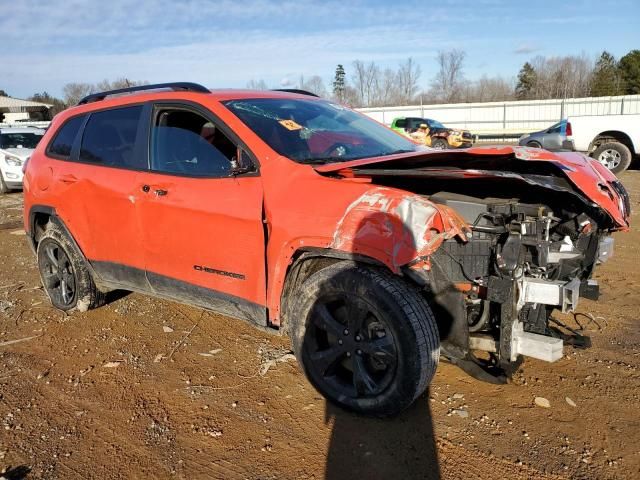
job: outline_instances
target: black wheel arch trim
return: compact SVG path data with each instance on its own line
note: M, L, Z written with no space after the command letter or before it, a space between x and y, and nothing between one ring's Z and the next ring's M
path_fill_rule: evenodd
M70 241L80 254L90 272L95 282L98 278L90 263L87 259L83 251L75 239L72 233L62 218L57 213L55 208L47 205L36 204L31 207L29 211L29 221L28 223L29 229L26 233L29 245L34 253L35 253L37 249L35 225L35 220L37 213L46 214L62 228Z

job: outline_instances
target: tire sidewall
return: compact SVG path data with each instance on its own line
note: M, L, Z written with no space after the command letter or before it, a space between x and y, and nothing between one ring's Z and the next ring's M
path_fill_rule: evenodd
M292 323L290 334L295 354L307 377L314 387L330 401L350 411L381 416L397 413L410 405L417 395L421 394L420 380L424 352L420 352L415 331L407 320L394 295L383 286L375 281L375 275L367 275L367 269L353 265L344 265L337 267L329 267L313 274L300 288L292 305L290 318ZM355 399L345 395L339 396L323 390L308 367L309 361L308 352L305 348L305 332L311 321L310 313L319 296L334 293L349 292L360 297L364 301L378 314L384 316L385 326L390 330L395 342L398 357L395 375L385 390L376 397ZM433 373L437 363L436 355Z
M437 139L432 142L432 148L436 149L440 149L444 150L448 149L448 144L445 140L441 139ZM435 146L437 145L442 145L440 146Z
M49 223L45 231L38 241L37 252L38 268L43 287L52 304L57 308L67 311L77 308L80 301L87 302L91 291L91 286L93 281L86 267L84 259L72 242L60 227L54 221ZM63 305L56 301L49 293L46 287L44 287L44 279L40 264L41 262L40 257L44 254L43 250L47 243L54 243L65 252L70 261L71 267L75 280L75 286L74 301L67 305Z
M6 184L2 176L2 174L0 171L0 194L6 194L10 192L11 191Z
M630 166L631 160L631 152L627 146L621 143L617 142L611 142L600 145L593 153L592 156L596 161L600 162L598 158L602 152L609 149L617 151L621 155L620 163L614 169L610 169L614 174L618 174L624 172Z

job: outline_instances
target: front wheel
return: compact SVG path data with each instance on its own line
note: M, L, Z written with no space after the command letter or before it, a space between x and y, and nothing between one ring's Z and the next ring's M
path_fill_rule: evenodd
M291 337L295 354L310 382L330 401L348 410L367 415L382 416L395 415L406 408L423 393L435 374L439 358L439 337L436 323L429 305L417 289L400 278L383 269L343 262L325 268L311 275L298 290L288 318L292 319Z
M0 171L0 194L5 194L9 192L10 192L10 190L2 177L2 173Z
M629 166L631 162L631 152L627 146L618 142L611 142L600 145L592 154L592 157L616 174L624 172Z
M441 139L437 139L432 142L432 148L437 149L443 150L448 149L449 145L448 144L445 140Z

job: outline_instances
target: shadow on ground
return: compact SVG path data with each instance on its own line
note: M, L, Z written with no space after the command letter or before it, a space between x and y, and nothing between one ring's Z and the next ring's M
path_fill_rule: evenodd
M407 480L414 479L435 480L441 478L430 408L428 408L428 393L419 398L410 408L397 417L390 419L373 419L350 414L327 402L326 421L333 424L327 457L325 476L326 480L337 480L358 478L370 480L383 479L398 479Z
M23 465L14 468L10 468L0 475L0 479L5 480L26 480L27 476L32 470L28 467Z

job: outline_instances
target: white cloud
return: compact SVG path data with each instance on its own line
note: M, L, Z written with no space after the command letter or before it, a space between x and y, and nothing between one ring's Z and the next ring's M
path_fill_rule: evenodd
M533 53L539 50L539 48L530 44L524 43L526 44L521 44L512 52L520 55L524 55Z

